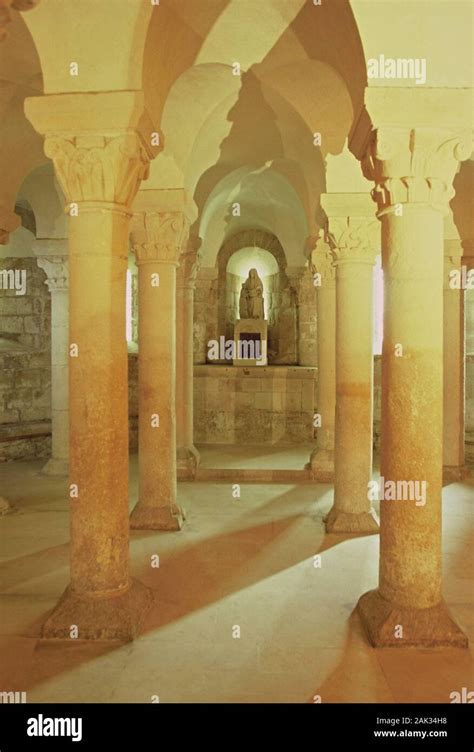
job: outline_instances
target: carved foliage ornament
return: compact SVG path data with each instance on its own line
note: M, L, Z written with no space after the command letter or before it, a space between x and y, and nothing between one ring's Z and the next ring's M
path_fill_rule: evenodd
M321 231L317 240L315 248L312 252L311 256L312 268L313 273L317 273L320 274L323 282L334 282L336 274L335 260L335 256L329 244L328 239L323 231Z
M54 292L60 290L67 290L69 277L67 260L61 257L52 257L48 258L38 258L37 260L38 266L44 270L47 276L46 283L50 292Z
M183 211L175 212L146 212L134 214L132 222L132 242L138 263L149 261L160 261L166 263L178 264L181 252L187 240L189 232L189 223Z
M374 264L376 257L380 250L380 225L376 220L348 218L331 218L328 236L337 263L354 261Z
M61 186L69 202L104 202L117 204L129 208L143 179L148 176L149 161L144 147L136 133L131 132L108 137L96 134L77 136L48 136L45 140L45 154L53 160Z
M26 11L35 7L41 0L0 0L0 42L7 36L7 26L12 20L10 8L20 11Z
M424 203L445 213L449 202L455 193L452 184L460 162L468 159L472 151L472 138L469 131L456 132L443 129L427 128L418 128L414 129L382 127L373 132L371 141L363 161L363 170L366 177L375 181L376 185L372 195L381 211L400 203Z

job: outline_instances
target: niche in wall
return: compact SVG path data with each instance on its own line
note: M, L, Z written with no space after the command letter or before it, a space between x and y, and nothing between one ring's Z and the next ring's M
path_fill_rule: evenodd
M255 268L263 284L265 317L268 323L268 363L278 365L292 365L297 363L297 319L298 315L297 296L286 274L286 261L283 249L275 236L259 231L247 231L235 237L221 248L218 263L218 288L217 292L218 322L218 336L225 336L226 340L233 339L235 322L239 319L239 303L242 284L246 281L250 269Z

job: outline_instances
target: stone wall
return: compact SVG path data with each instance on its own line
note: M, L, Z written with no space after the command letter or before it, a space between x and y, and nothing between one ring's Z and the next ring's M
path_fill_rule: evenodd
M229 366L212 365L194 367L194 428L195 442L205 444L295 444L312 441L314 437L313 420L316 402L316 370L311 368L291 367L267 367L245 368Z
M18 296L14 289L0 289L0 462L15 459L25 459L49 456L51 448L50 430L51 402L51 371L50 358L51 304L49 291L45 284L46 276L34 258L5 258L0 261L0 270L26 270L26 293Z

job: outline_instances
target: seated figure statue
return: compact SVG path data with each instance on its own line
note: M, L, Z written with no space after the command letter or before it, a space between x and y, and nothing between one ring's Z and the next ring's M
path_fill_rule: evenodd
M243 283L240 295L239 310L241 319L264 319L264 310L263 283L259 277L256 269L250 269L248 279Z

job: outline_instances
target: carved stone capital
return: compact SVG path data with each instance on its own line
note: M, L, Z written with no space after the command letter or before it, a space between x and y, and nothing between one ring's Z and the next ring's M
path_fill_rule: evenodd
M383 126L372 132L367 150L362 160L363 175L376 182L372 195L377 204L380 215L394 210L397 205L419 205L428 206L447 215L449 202L454 195L453 180L461 161L468 159L472 151L472 138L469 130L453 130L438 128L421 127L409 128L398 126Z
M37 262L38 266L45 271L47 278L44 284L47 284L49 292L52 293L59 291L67 291L69 284L69 280L68 261L66 257L60 256L56 257L38 257Z
M335 255L332 250L325 232L321 231L317 240L316 245L311 254L311 263L313 274L317 273L321 275L322 286L334 286L336 277Z
M337 265L345 263L356 263L375 264L376 257L380 250L380 227L378 221L357 217L330 217L328 239Z
M145 109L143 91L115 91L111 92L54 94L27 98L25 102L25 114L37 132L45 137L45 154L53 160L58 179L68 202L89 205L93 208L117 210L128 213L142 180L148 176L149 162L156 154L159 147L154 146L154 127Z
M69 202L102 202L121 205L129 209L141 183L148 176L149 162L147 153L138 134L133 132L126 132L109 137L98 134L64 135L48 135L45 140L44 153L53 160L60 184Z
M20 11L26 11L35 7L41 0L0 0L0 42L7 36L7 25L12 21L10 8Z
M133 214L131 236L132 244L136 257L137 263L158 262L178 265L181 253L189 235L189 223L184 212L180 211L172 212L158 212L148 211Z

